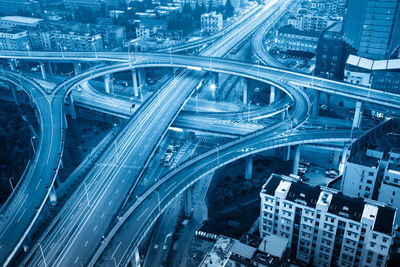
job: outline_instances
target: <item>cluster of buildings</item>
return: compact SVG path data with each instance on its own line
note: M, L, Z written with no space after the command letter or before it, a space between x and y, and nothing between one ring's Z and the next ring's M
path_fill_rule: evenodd
M288 18L285 26L281 27L276 33L276 38L273 47L283 52L292 51L316 53L319 38L322 32L332 25L342 20L346 9L345 0L337 0L333 1L321 0L315 1L304 1L300 3L300 7L290 16Z
M340 190L327 187L311 186L295 176L272 174L263 186L260 193L261 201L259 223L259 238L245 244L231 238L220 236L212 249L203 259L201 266L287 266L294 261L301 266L368 266L372 267L387 266L388 261L395 252L393 244L399 244L399 216L397 210L400 206L400 119L391 119L369 131L351 144L343 156L342 165L343 172L341 180ZM265 261L259 262L260 257Z
M189 3L189 4L193 10L196 6L200 6L204 5L206 8L207 9L215 9L222 6L222 7L226 5L227 0L186 0L185 2ZM234 8L240 8L244 6L248 3L248 0L230 0L231 3Z
M0 18L0 48L10 50L36 50L89 51L93 51L113 48L122 46L126 39L126 35L125 28L117 26L105 24L85 24L73 22L57 21L51 21L38 18L15 16L5 16Z

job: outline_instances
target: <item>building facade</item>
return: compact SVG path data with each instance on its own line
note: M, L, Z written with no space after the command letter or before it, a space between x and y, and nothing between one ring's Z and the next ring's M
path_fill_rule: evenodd
M288 50L305 52L316 53L317 44L319 39L319 34L315 32L305 31L301 31L292 27L291 25L286 25L278 30L275 40L274 46L278 49L282 51L288 51Z
M0 29L0 49L9 50L27 50L31 49L31 45L29 39L27 31L23 30L9 29Z
M347 13L345 17L344 35L344 39L348 44L356 49L360 56L372 59L389 59L394 50L399 46L400 40L400 2L396 0L387 0L383 1L379 0L348 0Z
M223 15L214 11L215 12L206 13L201 15L201 29L203 32L210 33L215 33L222 30L223 28Z
M287 238L290 244L291 258L298 260L307 265L320 266L385 266L388 259L393 238L393 231L395 210L380 203L347 196L333 189L315 187L305 184L294 178L273 174L264 185L260 194L261 200L260 229L261 237L268 235L276 235Z
M368 132L352 144L346 154L346 159L343 170L342 191L346 194L354 196L359 196L383 202L395 208L400 208L400 200L399 196L400 192L400 121L397 119L391 119ZM397 215L396 224L400 221Z

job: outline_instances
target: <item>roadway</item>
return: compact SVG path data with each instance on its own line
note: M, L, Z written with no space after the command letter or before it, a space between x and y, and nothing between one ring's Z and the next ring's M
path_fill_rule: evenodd
M82 183L67 202L61 211L63 215L40 246L40 252L36 250L29 265L43 265L42 254L45 258L46 264L53 265L66 264L71 266L85 264L90 260L91 254L100 242L102 234L107 233L107 226L114 219L112 215L119 208L130 188L135 185L139 176L162 136L193 91L203 73L195 71L184 70L180 72L165 86L158 92L152 96L139 108L127 125L116 137L114 143L99 160L97 164L88 175L84 178ZM262 11L234 31L225 35L217 45L213 45L211 49L204 52L206 56L212 54L219 56L226 54L234 45L254 31L265 18ZM100 74L115 69L115 66L101 68L101 72L93 71L83 73L59 85L53 92L54 97L61 95L65 97L72 88ZM269 8L265 7L264 11Z
M40 137L33 160L27 167L17 186L0 211L0 262L7 263L11 258L23 241L32 227L38 216L41 209L45 203L57 174L58 169L60 165L64 139L62 107L53 106L45 91L40 85L20 74L18 75L12 71L2 70L0 73L0 79L11 83L25 91L35 105L35 113L38 119L40 127Z
M126 62L112 65L114 67L104 67L92 71L93 77L97 77L115 72L128 70L133 68L150 67L178 67L236 75L249 78L249 73L256 69L259 71L259 76L272 81L291 84L290 85L310 88L331 94L335 94L356 100L368 102L374 104L397 109L400 103L400 95L395 94L347 83L327 79L283 69L258 65L239 61L229 60L207 56L197 56L173 55L154 53L137 53L133 62L127 62L126 53L121 54L109 52L105 52L98 56L98 60L109 60ZM63 58L59 52L48 52L32 51L30 58L27 52L23 51L3 51L0 51L0 58L16 58L36 60L62 60ZM92 61L95 54L76 52L64 53L64 59L85 61Z

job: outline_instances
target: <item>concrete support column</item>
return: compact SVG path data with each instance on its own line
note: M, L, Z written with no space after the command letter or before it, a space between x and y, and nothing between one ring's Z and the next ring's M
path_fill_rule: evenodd
M363 106L364 106L362 102L361 101L357 101L356 105L355 112L353 120L352 128L359 128L361 124L362 118Z
M248 88L247 83L247 79L243 78L240 78L240 85L243 89L243 104L246 105L247 105L247 104L249 100Z
M17 97L17 93L16 88L14 84L9 84L9 88L11 91L12 92L15 103L18 105L20 104Z
M73 63L75 75L79 75L80 74L82 69L81 68L81 63Z
M141 267L141 263L140 254L138 248L135 248L134 255L134 259L132 261L132 266L137 267Z
M53 63L53 68L54 72L57 72L58 70L57 63ZM50 65L51 68L51 63L49 63Z
M16 64L14 59L9 59L9 62L11 70L16 71Z
M272 85L271 84L270 93L270 99L269 103L271 104L275 101L276 95L276 87Z
M192 200L192 187L190 187L184 191L184 207L185 215L186 217L190 217L192 214L193 205Z
M285 161L289 161L290 159L291 148L292 147L288 146L285 148L284 146L283 151L283 160Z
M52 206L53 204L53 206L57 204L57 197L54 185L53 185L50 191L49 199L51 204Z
M111 76L110 74L106 74L104 77L104 83L105 91L106 93L110 93L110 80L111 80L110 76Z
M43 80L47 80L47 75L44 63L41 61L39 63L42 76Z
M53 76L53 69L51 64L49 60L48 65L49 72L51 76L52 78Z
M137 69L132 69L131 71L132 75L133 89L134 96L137 97L139 96L138 84L137 75Z
M68 129L68 123L67 118L65 112L64 115L65 113L64 118L64 128L67 129Z
M247 158L246 156L246 160L245 177L247 179L252 179L252 175L253 161L253 156L248 156Z
M141 90L142 88L143 90L143 86L144 86L146 82L145 70L144 68L141 68L137 69L138 80L138 84Z
M73 97L71 92L69 95L69 101L70 99L69 104L70 112L72 119L76 119L76 111L74 106L74 102Z
M298 175L298 171L300 159L300 155L301 151L300 152L300 147L301 146L297 145L296 144L295 149L293 160L293 164L292 173L296 175Z
M320 91L316 90L314 90L314 96L313 105L312 116L313 118L317 118L318 117L319 109L320 93Z
M335 150L333 154L332 160L332 164L336 166L339 164L340 152L341 151Z

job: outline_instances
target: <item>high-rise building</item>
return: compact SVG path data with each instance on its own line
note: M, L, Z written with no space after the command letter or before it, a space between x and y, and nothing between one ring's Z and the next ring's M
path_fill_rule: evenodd
M356 49L360 56L372 59L388 59L394 51L399 46L400 40L400 1L396 0L348 0L347 13L344 20L345 21L344 32L344 39L348 44Z
M395 209L378 202L347 196L336 190L311 186L301 182L295 178L280 175L272 174L261 190L260 229L261 238L267 235L277 235L288 239L292 258L302 262L307 265L322 266L385 266L389 255L394 236L393 230L395 214Z

